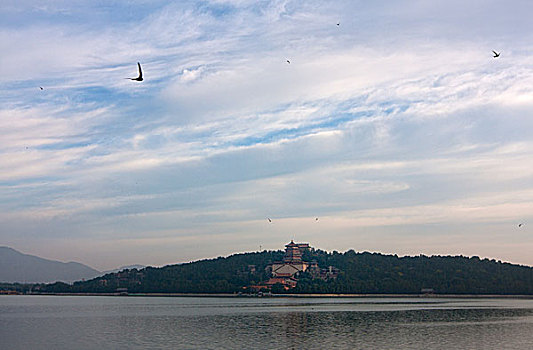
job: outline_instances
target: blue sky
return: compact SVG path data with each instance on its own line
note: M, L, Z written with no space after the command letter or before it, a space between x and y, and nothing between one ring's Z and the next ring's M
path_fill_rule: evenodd
M260 249L279 249L292 238L328 250L372 251L402 255L474 255L533 266L533 68L533 4L528 1L332 1L145 1L20 1L2 1L0 16L0 243L30 254L65 261L79 261L102 270L128 264L162 265ZM137 61L142 63L146 79L141 83L123 79L137 76ZM492 49L502 52L498 59L492 58Z

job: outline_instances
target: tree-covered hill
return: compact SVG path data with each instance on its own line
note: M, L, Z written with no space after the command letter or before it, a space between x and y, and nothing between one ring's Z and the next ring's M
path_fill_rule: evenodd
M524 294L533 295L533 267L516 265L476 257L450 256L426 256L404 257L365 252L359 253L352 250L342 253L313 250L304 254L303 259L307 261L316 261L321 268L333 266L341 270L337 278L325 280L314 278L308 273L302 273L298 279L298 284L290 293L397 293L418 294L423 289L431 289L440 294ZM119 288L127 288L129 293L231 293L243 291L243 287L266 281L270 276L266 269L271 262L282 260L283 251L264 251L252 253L236 254L232 256L156 268L150 267L140 270L129 270L119 273L110 274L87 281L76 282L72 285L60 283L38 286L42 292L114 292Z
M306 259L314 258L322 266L335 266L341 270L339 277L335 280L325 282L310 279L304 274L300 279L294 292L310 293L315 292L348 293L419 293L423 289L433 289L436 293L449 294L533 294L533 267L522 266L485 259L481 260L477 257L449 256L430 256L402 257L365 252L360 254L351 250L343 254L335 252L329 254L321 251L307 254Z

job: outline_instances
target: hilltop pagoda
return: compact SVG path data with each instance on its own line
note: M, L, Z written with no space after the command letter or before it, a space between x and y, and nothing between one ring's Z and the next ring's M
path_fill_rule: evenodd
M298 274L299 272L306 271L309 265L308 263L302 260L302 255L305 251L310 249L309 244L307 243L295 243L292 239L291 242L285 245L285 254L282 262L274 262L271 267L272 269L272 275L274 278L278 277L285 278L289 278L294 276Z

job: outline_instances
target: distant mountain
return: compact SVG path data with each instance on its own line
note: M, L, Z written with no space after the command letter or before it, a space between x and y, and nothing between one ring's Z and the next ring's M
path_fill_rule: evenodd
M59 281L70 283L84 279L91 279L101 275L100 272L88 266L75 262L70 262L66 263L62 262L44 259L39 257L21 253L9 247L0 246L0 282L15 283L13 282L26 283L47 283Z
M132 265L123 266L119 268L102 272L101 275L103 275L115 273L120 272L124 270L130 270L135 269L140 270L145 268L147 266L143 265L136 264Z
M533 295L533 267L516 265L477 257L451 256L431 256L399 257L395 255L385 255L376 253L348 251L344 253L333 252L329 253L316 248L303 254L303 261L316 262L320 268L335 267L339 270L338 277L333 279L317 279L306 272L298 276L297 286L286 292L291 293L356 293L419 294L425 290L431 290L439 294L514 294ZM244 291L246 286L255 285L270 279L270 274L267 268L270 263L281 260L284 255L282 251L264 251L262 252L236 254L232 256L156 268L148 267L141 271L133 270L102 276L94 279L67 285L59 283L40 287L42 292L105 293L115 292L119 288L127 288L129 293L232 293Z

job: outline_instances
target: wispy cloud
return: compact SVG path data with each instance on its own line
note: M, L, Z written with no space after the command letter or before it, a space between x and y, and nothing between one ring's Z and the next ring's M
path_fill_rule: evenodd
M393 246L378 239L402 236L401 242L416 242L415 237L425 231L424 246L401 246L401 253L438 252L446 235L455 235L458 222L472 230L465 252L496 257L493 247L475 249L478 232L531 219L533 164L530 159L533 100L531 91L533 42L529 2L506 4L476 1L464 4L454 1L428 4L401 1L364 3L345 1L332 3L283 1L239 1L117 2L110 4L25 1L0 5L0 103L0 241L48 257L51 251L31 243L50 240L70 249L56 250L66 261L82 255L86 262L102 269L130 263L161 264L255 248L259 244L274 249L293 237L332 249L361 248L363 231L374 232L367 249L394 252ZM137 252L147 241L159 254L130 255L112 246L119 241ZM503 259L529 264L533 262L511 243ZM143 64L145 79L141 84L123 78L135 76L138 60ZM93 238L99 240L83 254L81 247ZM182 244L190 250L176 257L175 253ZM493 48L503 52L499 59L492 59ZM266 225L265 217L276 217L275 225ZM337 236L338 247L324 239ZM307 218L323 217L319 225ZM143 261L125 261L143 255ZM507 243L499 235L493 242Z

